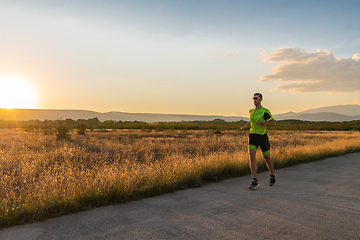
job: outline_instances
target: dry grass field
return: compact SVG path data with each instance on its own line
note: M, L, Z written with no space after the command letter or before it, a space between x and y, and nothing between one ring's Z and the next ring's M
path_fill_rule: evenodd
M228 178L249 174L247 147L248 132L228 131L219 134L209 131L153 131L121 130L105 132L87 132L84 136L73 133L70 140L58 140L52 135L46 135L36 132L26 132L20 129L0 129L0 211L0 227L4 227L44 219L108 204L119 203L201 185L210 181L218 181ZM271 153L275 163L275 168L278 168L351 152L360 151L360 132L352 131L343 132L313 131L269 131L269 138L272 145ZM258 150L259 172L267 169Z

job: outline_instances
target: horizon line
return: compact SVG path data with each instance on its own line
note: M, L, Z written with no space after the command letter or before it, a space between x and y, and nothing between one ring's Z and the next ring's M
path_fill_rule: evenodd
M191 115L200 116L209 116L230 117L237 117L248 118L238 115L229 115L209 114L199 114L179 113L164 113L144 112L129 112L117 110L113 110L105 112L101 112L96 110L82 109L78 109L66 108L68 109L60 108L1 108L0 106L0 110L44 110L65 111L86 111L99 113L103 114L112 113L117 113L138 114L146 114L167 115L184 115L193 116ZM292 111L280 113L273 113L273 115L279 115L283 114L292 113L298 114L302 112L316 109L329 107L340 106L355 105L360 106L360 104L356 104L355 103L351 104L330 105L320 107L307 109L300 112L292 112Z

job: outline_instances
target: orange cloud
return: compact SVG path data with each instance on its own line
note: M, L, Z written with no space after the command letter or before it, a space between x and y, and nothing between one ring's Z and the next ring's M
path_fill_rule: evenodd
M360 60L360 54L357 53L353 55L352 59L358 61Z
M330 92L335 93L360 91L360 54L355 54L350 58L335 58L332 52L325 50L324 51L318 50L313 53L307 53L305 49L291 48L280 48L269 54L260 54L264 62L281 62L282 64L275 67L272 74L266 75L261 77L260 81L266 81L277 80L281 83L275 88L278 90L282 90L296 92Z

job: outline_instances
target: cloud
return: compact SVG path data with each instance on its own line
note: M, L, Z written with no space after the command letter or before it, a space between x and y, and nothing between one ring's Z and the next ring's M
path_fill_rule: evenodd
M229 51L224 53L223 53L219 55L213 56L210 57L216 59L220 60L224 60L230 57L234 57L240 54L240 51L231 52Z
M358 61L360 60L360 54L357 53L353 55L352 59Z
M328 50L323 51L319 50L313 53L307 53L306 50L297 48L280 48L268 54L265 52L258 53L264 62L281 62L282 64L273 68L273 73L261 77L260 81L266 81L277 80L281 83L274 89L296 92L326 92L335 93L360 91L360 54L356 53L351 58L335 58L332 52Z

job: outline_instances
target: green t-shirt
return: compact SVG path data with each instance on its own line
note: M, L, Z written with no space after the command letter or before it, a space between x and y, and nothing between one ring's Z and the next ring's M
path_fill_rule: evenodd
M250 133L258 134L263 135L266 133L266 126L258 126L257 127L256 122L266 122L271 120L274 119L269 110L263 107L257 110L253 109L252 109L249 111L251 127L250 129Z

